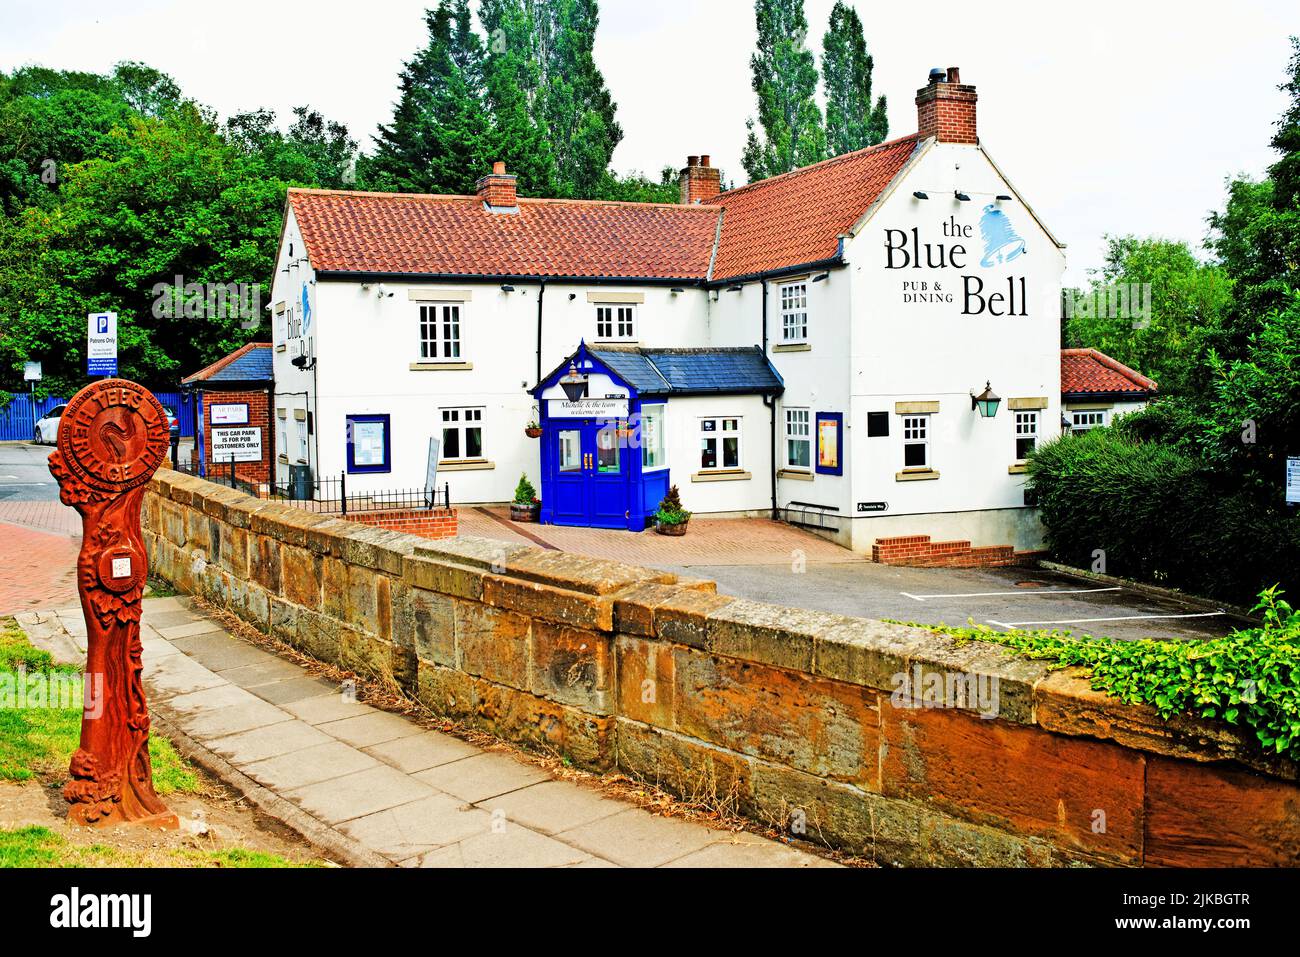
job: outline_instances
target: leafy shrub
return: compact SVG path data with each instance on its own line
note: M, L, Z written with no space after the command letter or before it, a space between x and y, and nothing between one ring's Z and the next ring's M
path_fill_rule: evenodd
M524 472L521 476L514 493L514 504L524 506L532 506L541 503L535 489Z
M997 632L983 626L963 627L916 625L963 641L976 640L1002 644L1014 654L1086 668L1093 687L1128 703L1154 706L1165 720L1177 713L1215 719L1252 729L1262 749L1300 761L1300 612L1281 599L1282 591L1274 586L1261 592L1254 610L1263 613L1261 626L1236 630L1225 637L1199 641L1117 640L1053 630Z
M684 509L677 485L672 485L661 502L654 517L657 523L670 526L684 524L689 521L692 513Z
M1067 436L1041 445L1029 459L1029 474L1052 553L1064 563L1093 568L1099 550L1105 553L1104 571L1238 602L1247 603L1266 585L1276 582L1289 589L1300 588L1300 519L1280 504L1281 467L1273 501L1224 474L1207 469L1198 458L1162 443L1134 437L1140 429L1128 425ZM1150 417L1133 426L1151 427Z

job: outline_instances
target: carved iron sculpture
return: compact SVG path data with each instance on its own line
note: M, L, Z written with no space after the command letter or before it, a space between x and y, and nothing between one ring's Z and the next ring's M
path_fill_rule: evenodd
M141 504L147 482L164 460L168 449L168 417L158 400L142 386L123 379L106 379L81 389L68 404L59 423L57 448L49 457L49 469L60 485L60 501L75 508L83 517L83 539L77 565L79 593L88 635L86 698L79 748L73 756L64 793L73 820L89 825L135 822L174 828L179 822L154 791L149 750L149 716L142 679L141 602L147 575L147 560L141 530ZM90 701L94 689L100 689L103 701Z

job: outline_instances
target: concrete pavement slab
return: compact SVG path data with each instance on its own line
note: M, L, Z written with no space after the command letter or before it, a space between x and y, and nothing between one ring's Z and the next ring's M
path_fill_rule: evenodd
M657 867L705 847L724 837L724 833L678 819L658 817L640 809L633 808L616 815L607 816L559 834L559 838L594 855L628 867Z
M152 700L163 700L228 685L225 680L189 657L181 654L154 658L146 656L143 660L143 674L148 686Z
M260 784L279 792L283 792L381 766L380 762L365 753L331 739L326 743L244 766L241 770Z
M573 783L553 780L546 780L526 788L487 799L479 804L488 811L502 811L509 820L541 832L554 835L627 810L628 804L603 797L597 792Z
M324 696L338 696L338 686L324 678L299 677L286 680L256 685L248 689L255 695L271 703L282 706Z
M222 626L217 621L206 619L193 620L193 615L188 623L173 626L161 627L157 629L162 637L172 640L187 638L210 633L224 633Z
M521 763L505 755L487 752L419 772L413 777L433 787L471 803L477 803L493 797L524 788L549 778L545 771Z
M288 720L213 740L207 746L237 766L242 766L295 751L299 751L329 742L331 738L311 725L295 720Z
M453 736L434 732L427 732L417 735L407 736L365 747L366 752L408 774L417 772L481 753L480 749Z
M590 855L579 849L520 826L508 824L501 830L478 835L421 856L419 867L517 867L546 868L575 866L589 859Z
M490 832L492 816L446 794L436 793L421 799L346 822L339 827L344 833L375 851L395 861L400 861L424 854L431 850Z
M284 708L293 715L312 724L331 722L358 715L375 713L376 709L362 703L345 699L341 689L335 695L321 696L285 703Z
M735 835L744 840L730 841L719 841L663 865L667 868L697 867L704 868L786 868L809 867L840 867L833 862L771 841L764 840L751 835Z
M360 715L318 725L322 730L334 737L356 747L361 748L401 738L420 734L422 730L418 725L402 716L380 711L369 714Z
M330 824L337 824L435 795L434 789L386 765L380 766L285 792L283 796L318 818Z

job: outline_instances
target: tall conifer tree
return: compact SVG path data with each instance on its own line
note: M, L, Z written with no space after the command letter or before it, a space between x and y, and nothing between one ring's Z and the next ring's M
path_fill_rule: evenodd
M873 59L868 53L862 21L852 6L837 0L830 15L829 28L823 39L822 73L826 102L826 134L828 155L835 156L878 144L887 137L886 97L881 96L872 104L872 81Z
M742 161L751 181L775 175L819 161L826 156L826 139L821 112L815 100L818 72L814 57L806 45L808 29L803 0L755 0L755 11L758 35L757 48L751 59L752 87L758 98L758 123L762 131L761 138L752 119L748 124L749 133Z

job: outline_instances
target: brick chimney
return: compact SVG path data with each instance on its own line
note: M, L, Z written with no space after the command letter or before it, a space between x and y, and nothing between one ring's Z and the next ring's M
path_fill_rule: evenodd
M517 175L506 173L505 162L494 162L493 172L477 180L476 188L477 194L491 212L515 211L518 207L516 187Z
M976 107L977 95L975 86L961 84L958 67L949 67L946 72L940 69L931 69L928 85L918 91L915 101L918 109L918 131L921 138L934 137L941 142L969 144L977 144Z
M685 204L709 203L721 193L720 171L710 166L710 156L706 154L702 156L689 156L687 166L681 170L679 177L680 203Z

